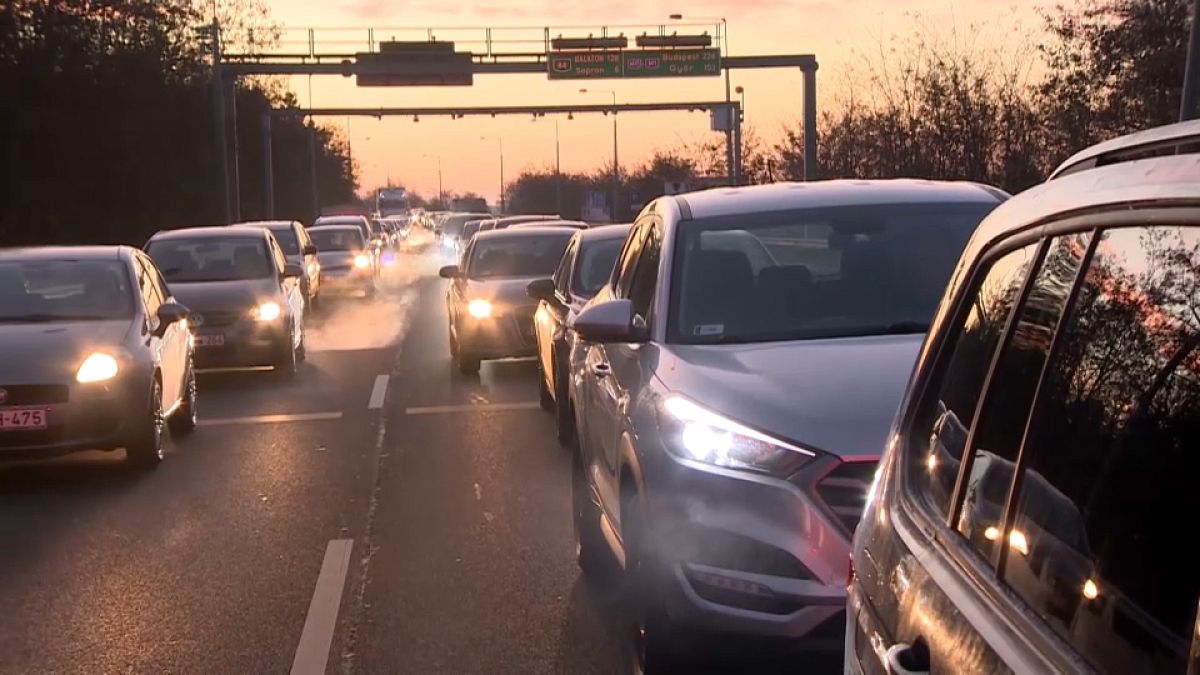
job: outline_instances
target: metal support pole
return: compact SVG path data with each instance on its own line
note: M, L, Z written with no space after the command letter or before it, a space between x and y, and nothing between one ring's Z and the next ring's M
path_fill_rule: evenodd
M818 179L819 171L817 155L817 116L816 93L816 65L812 69L803 69L804 87L803 105L804 149L804 180L809 181Z
M230 200L229 181L229 164L226 129L223 77L221 59L221 36L219 24L214 16L211 28L213 71L214 130L219 161L219 190L220 200L223 206L225 223L233 222L233 214Z
M504 163L503 144L502 137L499 141L500 180L500 213L505 215L506 211L505 189L504 170Z
M240 183L240 146L238 126L237 99L237 77L232 77L229 83L229 110L231 118L232 140L232 180L230 193L233 218L234 223L241 220Z
M1192 18L1180 108L1180 121L1195 119L1200 116L1200 111L1197 110L1197 100L1200 96L1200 65L1200 9L1200 0L1193 0L1192 7Z
M309 128L310 178L311 182L310 189L312 204L313 221L320 215L320 201L318 191L318 180L315 123L310 123Z
M442 164L440 154L438 157L438 185L439 201L443 209L445 208L445 202L443 184Z
M735 185L742 185L742 118L740 105L735 103L729 110L733 121L733 144L734 153L733 174L735 181Z
M618 204L620 179L619 168L618 143L618 126L615 95L614 93L613 126L613 170L612 203L610 213L611 222L615 223L620 222L618 219Z
M555 152L556 158L555 181L555 212L558 216L562 214L562 198L561 189L562 185L561 162L559 123L557 119L555 121Z
M264 149L263 157L264 161L264 217L268 219L274 219L275 213L272 136L271 116L267 115L262 115L262 129Z

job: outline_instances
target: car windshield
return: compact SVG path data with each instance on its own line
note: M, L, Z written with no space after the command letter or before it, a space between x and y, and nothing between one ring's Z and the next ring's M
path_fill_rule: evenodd
M146 249L169 282L188 283L245 280L271 277L273 266L262 239L248 237L232 238L207 237L203 238L169 238L150 242Z
M298 238L293 229L290 227L286 228L273 228L270 230L278 242L283 252L287 255L299 255L301 250Z
M673 273L669 330L673 342L698 344L756 342L895 334L919 334L926 331L952 270L976 225L996 205L989 203L910 203L848 206L720 217L694 221L679 229Z
M0 261L0 322L28 322L127 319L132 317L134 309L133 293L129 274L125 264L114 260L106 261L53 260L49 261Z
M336 226L352 226L360 229L365 237L369 237L371 233L371 227L369 223L365 218L345 217L323 217L316 220L313 227Z
M316 228L308 232L319 252L342 251L356 251L365 248L361 233L356 230L345 228Z
M466 270L468 278L477 279L504 277L524 277L551 276L557 267L573 233L567 232L532 236L496 237L483 240L476 238Z
M572 285L573 292L581 297L592 298L609 279L617 257L624 243L624 239L610 239L583 245L579 253L579 258L575 267L575 278Z
M445 221L442 230L444 236L451 237L459 237L463 232L466 223L480 219L480 214L461 214L452 216Z

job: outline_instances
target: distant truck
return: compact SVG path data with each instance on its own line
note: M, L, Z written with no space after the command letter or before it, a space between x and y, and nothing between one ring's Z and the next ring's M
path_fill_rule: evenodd
M377 206L376 211L381 217L396 216L402 216L407 217L410 207L409 198L405 189L401 188L381 188L377 194Z
M451 200L451 210L455 212L466 213L486 213L490 212L485 199L477 197L471 198L463 198Z

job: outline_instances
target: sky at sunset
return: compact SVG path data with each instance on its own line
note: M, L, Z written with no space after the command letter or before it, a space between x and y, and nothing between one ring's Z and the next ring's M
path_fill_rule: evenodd
M575 36L599 33L601 25L649 27L668 22L669 14L683 13L687 21L718 23L713 17L726 17L729 28L729 53L736 56L812 52L818 59L818 107L846 90L848 67L895 36L903 38L919 28L942 39L1001 41L1016 26L1032 31L1040 26L1037 9L1052 5L1054 0L783 0L607 0L321 0L266 0L274 19L286 27L282 47L304 48L308 27L317 28L318 51L366 51L367 27L374 28L376 38L419 39L430 26L439 39L456 41L460 50L482 51L483 28L492 26L494 39L526 40L541 33L514 28L551 26L551 33ZM431 197L437 194L439 157L445 190L473 190L494 201L499 189L499 146L503 141L506 178L510 180L526 167L553 167L555 159L555 118L546 117L534 122L529 117L448 119L374 118L326 119L345 131L348 122L353 155L364 189L392 181ZM619 103L723 99L723 78L577 81L549 81L545 75L476 75L474 87L358 88L350 78L316 77L311 79L311 102L314 106L347 107L604 103L612 100L608 93L579 94L578 89L615 90ZM778 139L781 126L799 123L802 100L799 70L733 71L733 85L746 88L746 122L768 141ZM699 113L639 113L619 116L621 167L640 165L656 150L694 142L710 134L708 117ZM612 158L612 119L597 114L557 120L563 171L591 171ZM310 103L309 77L292 77L289 84L303 105ZM529 51L533 45L514 43L511 49Z

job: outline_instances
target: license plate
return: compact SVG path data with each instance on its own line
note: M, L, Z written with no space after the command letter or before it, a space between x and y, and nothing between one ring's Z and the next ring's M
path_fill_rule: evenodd
M0 431L11 430L43 430L47 428L47 419L48 409L40 408L29 408L25 409L18 409L0 410Z
M211 334L205 335L195 335L195 342L196 346L205 347L215 347L224 346L225 342L225 336L222 334Z

